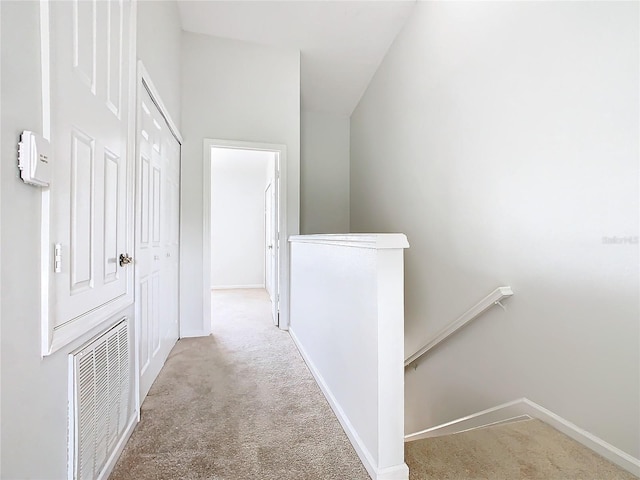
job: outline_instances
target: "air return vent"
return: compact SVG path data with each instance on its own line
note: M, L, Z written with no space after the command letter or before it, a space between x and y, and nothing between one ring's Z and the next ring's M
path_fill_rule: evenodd
M127 426L130 410L130 361L128 331L128 322L126 317L105 332L69 356L70 405L69 418L70 450L69 475L70 479L85 480L93 480L101 477L106 466Z

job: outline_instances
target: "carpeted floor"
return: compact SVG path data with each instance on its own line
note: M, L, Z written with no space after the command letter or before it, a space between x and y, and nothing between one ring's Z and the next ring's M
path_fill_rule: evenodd
M250 479L269 480L369 480L368 475L288 334L272 325L268 296L264 290L215 291L212 299L215 331L212 337L179 340L142 406L141 419L111 475L110 480L185 479L236 480Z
M410 469L410 480L599 480L636 480L635 476L623 470L539 420L529 420L456 434L405 443L405 457Z
M264 290L216 291L212 297L215 331L212 337L179 340L142 406L142 418L129 441L111 476L111 480L246 480L369 480L368 475L287 333L272 325L269 299ZM411 480L630 480L636 478L540 421L525 421L404 444Z

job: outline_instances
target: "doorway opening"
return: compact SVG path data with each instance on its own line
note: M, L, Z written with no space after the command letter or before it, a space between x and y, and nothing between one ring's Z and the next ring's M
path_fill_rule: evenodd
M277 291L277 206L277 153L269 151L211 147L211 248L210 277L212 290L265 289L272 305L272 317L274 324L278 324ZM212 322L216 322L216 314L212 311Z
M282 173L285 169L286 153L285 146L225 141L205 140L205 167L204 190L205 223L203 243L204 299L205 324L211 325L211 332L216 331L216 323L219 318L211 294L234 290L255 290L264 294L270 304L272 323L285 330L288 326L284 304L288 288L285 268L288 249L283 227L286 223L285 197L286 191Z

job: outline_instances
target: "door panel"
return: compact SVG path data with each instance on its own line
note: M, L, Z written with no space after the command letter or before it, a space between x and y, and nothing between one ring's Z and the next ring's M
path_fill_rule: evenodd
M165 329L162 334L164 339L178 338L179 332L179 259L180 235L179 231L180 205L180 146L173 136L165 137L164 160L163 194L161 201L162 210L165 216L164 224L165 228L162 240L164 251L163 261L165 274L162 279L162 297L165 301L162 313L167 316L163 322Z
M150 308L149 287L148 276L140 278L138 285L136 299L137 306L140 337L138 341L139 347L139 363L141 372L145 372L148 366L150 356L149 353L148 343L150 322Z
M51 242L61 246L61 271L51 277L52 302L50 325L53 329L54 344L56 333L70 341L105 320L108 315L130 304L133 298L133 272L131 267L120 267L118 260L120 253L127 253L127 240L131 237L127 214L128 161L130 82L130 24L131 5L129 1L98 2L88 1L49 1L49 27L51 94L51 141L55 162L50 190L51 200Z
M139 324L140 401L144 399L178 337L179 241L179 193L180 147L144 86L140 95L137 178L138 182L136 208L136 287L138 294L137 316Z
M265 234L265 288L270 297L273 303L272 271L272 254L273 246L271 214L272 206L271 193L273 189L273 184L270 182L265 191L265 200L264 198L265 206L264 212Z
M150 349L152 358L156 356L160 347L160 332L162 325L162 318L160 314L160 272L153 275L152 280L153 315L153 322L151 330L152 334L149 339L150 341ZM162 359L163 363L164 359Z
M153 218L153 243L158 246L160 242L160 222L161 218L160 203L160 179L161 175L159 166L154 166L153 171Z
M73 34L74 38L73 47L73 64L80 79L95 93L96 87L95 79L96 61L96 51L98 47L98 39L96 33L96 23L93 21L96 14L96 1L79 1L77 0L73 2Z
M122 106L122 72L123 50L123 44L122 40L124 11L122 0L110 0L107 5L108 10L107 43L107 106L116 116L120 117L120 113Z
M95 198L93 184L94 162L94 150L95 140L77 131L71 131L71 190L70 217L71 229L70 250L71 272L71 295L90 289L94 282L92 249L93 245L94 215L93 207Z
M117 280L118 256L118 195L119 189L123 187L119 185L120 171L125 168L121 158L106 150L105 154L104 171L104 189L105 211L103 220L104 240L104 250L103 254L104 266L104 284Z
M271 278L273 294L272 295L272 313L274 324L279 327L280 321L280 307L279 303L280 299L279 268L280 245L279 232L279 214L280 184L279 161L278 153L275 157L276 166L275 167L275 176L274 187L271 193L270 218L271 228L271 232L273 248L271 254Z

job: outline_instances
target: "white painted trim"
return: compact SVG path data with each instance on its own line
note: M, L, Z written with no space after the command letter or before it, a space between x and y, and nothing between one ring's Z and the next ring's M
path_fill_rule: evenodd
M287 239L289 234L296 233L288 231L288 224L289 214L287 206L287 199L289 192L287 150L286 145L215 139L206 138L203 142L203 263L203 325L210 330L204 335L209 335L211 331L211 274L210 270L211 260L211 227L210 223L211 209L211 149L215 147L245 150L256 150L278 153L279 159L275 167L279 175L280 181L279 195L278 230L280 234L279 245L278 268L280 303L279 329L288 330L289 326L289 282L290 248ZM299 213L299 206L298 211L290 212L293 217L297 217ZM181 337L192 336L181 333Z
M40 325L41 329L40 340L40 349L41 357L45 357L57 349L53 346L54 340L53 310L51 299L53 297L51 277L52 273L51 250L53 246L50 241L51 235L51 196L50 189L42 189L41 197L40 252Z
M527 414L523 411L522 402L523 398L514 401L508 402L464 417L432 427L409 435L405 435L405 442L441 436L469 431L518 418Z
M264 284L250 284L248 285L229 285L211 286L211 290L221 290L242 289L262 289L266 288Z
M525 407L524 411L532 417L543 421L578 442L622 468L635 475L640 477L640 460L612 445L600 438L585 430L545 408L525 398L521 399Z
M138 60L137 67L138 65L138 79L141 80L162 115L167 123L172 133L182 146L183 138L178 128L161 98L159 91L153 82L148 71L141 60Z
M127 442L134 430L139 420L137 415L134 411L130 419L126 429L118 442L118 443L105 465L101 473L97 478L97 480L107 480L112 472Z
M405 436L405 441L412 441L468 431L511 421L533 418L543 421L569 437L607 459L618 466L635 475L640 477L640 460L614 446L545 408L525 398L520 398L450 422L445 423Z
M41 324L40 347L42 357L49 354L53 338L53 325L51 300L51 284L50 280L51 270L51 246L50 237L51 221L50 188L41 188L40 240L40 320ZM40 43L42 111L42 134L45 139L51 141L51 98L50 59L49 0L40 0Z
M185 331L181 331L180 334L180 339L184 338L205 337L211 335L211 331L209 330L187 330Z
M2 358L2 347L1 334L2 327L1 313L2 309L1 307L2 297L0 294L0 358ZM0 381L0 413L2 410L2 386ZM0 221L0 252L2 252L1 241L2 236L1 234L2 226ZM2 138L1 125L0 128L0 145L2 145ZM2 465L1 452L0 455L0 472L2 472ZM2 439L0 434L0 453L2 450ZM2 184L2 180L1 167L0 170L0 187ZM1 86L2 82L1 75L0 76L0 92L2 92L2 88ZM1 186L0 189L0 211L2 211L1 204ZM0 31L2 26L1 17L1 8L0 11ZM0 281L0 292L2 292L1 283L1 278ZM4 271L3 270L0 264L0 272ZM2 262L0 254L0 263ZM1 33L0 36L1 39Z
M77 436L76 431L75 410L76 406L75 385L75 376L74 359L72 355L68 355L67 366L67 452L67 480L74 480L75 472L75 467L77 452L75 441L74 441Z
M51 101L50 58L50 49L51 45L50 38L49 0L40 0L40 28L41 76L42 114L42 136L47 140L51 141Z
M364 466L372 480L408 480L409 476L409 470L406 463L385 468L379 469L376 465L370 452L366 447L327 385L317 368L296 336L294 331L290 327L289 332L292 339L328 402Z
M49 353L53 340L52 311L50 299L52 295L50 278L51 272L51 250L50 233L51 225L50 188L42 188L41 193L41 212L40 219L41 223L40 236L40 311L41 333L40 337L41 357ZM42 117L42 134L45 139L51 141L51 96L50 59L49 0L40 0L40 29L41 71Z
M70 322L58 327L52 329L53 334L50 348L43 355L49 355L59 350L63 347L83 337L93 335L105 328L107 322L114 316L132 304L133 300L133 293L123 295L103 305L97 309L75 318Z
M325 234L303 235L293 235L288 238L291 243L308 243L373 249L388 249L409 248L409 244L406 235L397 233L395 234Z
M468 310L454 321L447 325L441 330L428 342L421 348L405 360L405 368L413 363L432 349L454 334L487 310L496 305L505 298L513 295L511 288L507 286L496 289Z
M409 469L406 463L403 464L385 468L379 469L377 471L377 475L371 478L378 480L405 480L409 478Z

